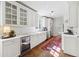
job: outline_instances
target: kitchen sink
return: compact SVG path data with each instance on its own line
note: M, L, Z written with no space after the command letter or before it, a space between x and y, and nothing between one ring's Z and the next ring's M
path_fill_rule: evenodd
M73 33L63 33L65 34L74 35Z

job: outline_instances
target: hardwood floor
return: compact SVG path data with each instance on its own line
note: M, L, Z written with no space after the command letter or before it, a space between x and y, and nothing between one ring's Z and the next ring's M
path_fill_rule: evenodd
M44 50L40 48L43 44L43 43L47 41L44 41L44 42L40 44L32 49L31 50L22 52L21 57L55 57L51 54L50 53L49 51L44 51ZM59 53L59 57L73 57L70 55L66 54L65 55L61 49L60 55ZM49 40L49 39L48 38L48 40Z

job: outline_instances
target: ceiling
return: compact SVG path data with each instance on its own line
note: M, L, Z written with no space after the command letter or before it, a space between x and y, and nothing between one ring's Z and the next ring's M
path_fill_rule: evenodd
M55 17L63 16L64 15L64 11L66 7L67 4L66 3L68 2L64 1L22 1L23 3L29 6L38 11L38 14L42 15L42 16ZM53 11L53 13L50 12Z

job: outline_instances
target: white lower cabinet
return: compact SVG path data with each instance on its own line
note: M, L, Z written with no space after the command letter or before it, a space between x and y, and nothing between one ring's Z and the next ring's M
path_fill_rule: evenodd
M62 47L64 51L64 53L66 53L73 56L79 56L78 53L79 55L78 50L79 52L78 47L78 43L79 45L78 41L79 43L77 36L73 35L63 35L62 43Z
M32 48L36 46L37 44L36 43L37 39L35 35L34 35L30 37L31 41L30 40L31 48Z
M3 46L2 49L3 47L2 52L2 57L15 57L20 55L20 39L18 38L14 38L16 39L13 39L6 41L3 42Z
M77 49L77 55L79 58L79 36L77 36L77 47L76 45Z
M33 35L30 37L31 41L30 40L31 45L31 49L41 43L46 40L46 33L40 33Z
M12 44L14 45L5 46L3 49L3 56L6 57L14 57L20 54L19 53L19 52L17 48L16 44Z
M65 52L71 55L76 56L76 38L70 37L65 37L67 38L63 41L65 41L64 44L64 52Z
M21 51L21 44L20 37L13 37L15 38L3 39L5 40L0 40L0 57L16 57L20 55ZM38 45L39 44L46 40L46 32L41 33L43 32L39 33L38 33L31 35L30 36L30 43L31 49Z

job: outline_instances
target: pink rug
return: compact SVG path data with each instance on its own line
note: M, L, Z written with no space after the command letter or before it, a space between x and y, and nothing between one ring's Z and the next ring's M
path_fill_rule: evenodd
M59 36L54 36L56 37L52 37L52 38L47 40L43 45L41 48L45 51L49 51L52 55L56 56L60 56L58 54L60 53L61 47L61 37Z

